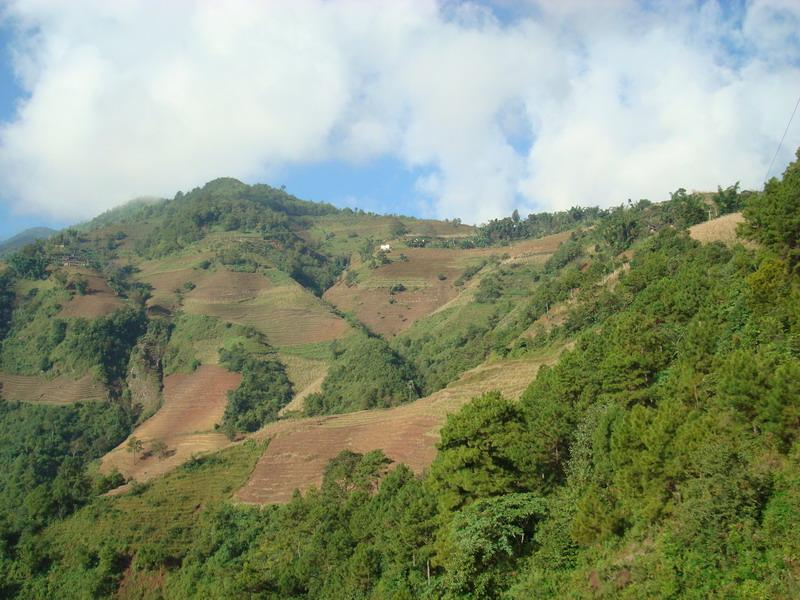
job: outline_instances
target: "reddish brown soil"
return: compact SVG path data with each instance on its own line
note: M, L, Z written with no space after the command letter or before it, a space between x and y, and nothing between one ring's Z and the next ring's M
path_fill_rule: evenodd
M257 273L234 272L223 269L219 269L213 272L195 271L194 279L190 278L196 286L187 296L205 303L224 303L239 302L253 299L265 290L273 286L267 278Z
M2 387L0 394L5 400L14 401L61 405L82 401L104 400L107 396L106 388L89 374L77 380L71 379L65 376L49 379L38 376L13 375L0 373L0 383Z
M324 298L342 311L355 313L358 319L375 332L387 336L393 336L406 329L418 320L434 312L457 297L460 291L454 283L467 267L487 256L508 254L514 261L545 260L571 233L567 232L533 240L524 240L508 246L465 250L426 248L401 248L390 253L393 262L371 271L360 270L360 277L366 281L349 286L342 280L325 293ZM390 295L389 289L394 283L403 283L407 289ZM404 261L397 259L401 253L408 258Z
M430 287L403 291L392 295L384 288L362 289L355 287L349 288L341 282L326 292L324 298L343 312L354 312L359 320L371 330L385 336L392 336L406 329L418 320L432 313L439 307L454 299L458 291L448 282L438 282Z
M88 282L88 291L86 295L75 294L62 308L57 316L61 318L74 317L80 317L90 319L106 316L118 308L124 306L124 302L112 291L103 277L92 271L84 269L66 269L71 273L78 273L84 276Z
M182 463L193 454L215 450L226 446L229 442L225 435L215 431L215 425L221 422L227 402L227 392L237 387L241 379L241 374L232 373L217 365L203 365L191 374L172 374L165 379L163 392L164 403L155 415L136 428L132 435L144 442L145 452L153 440L163 440L172 454L163 459L153 456L141 455L134 464L133 456L127 450L127 440L103 458L101 469L106 472L116 468L127 477L142 481L164 473Z
M416 415L403 419L387 411L381 411L364 423L341 426L321 420L303 421L301 425L276 434L247 484L237 495L240 500L251 503L280 503L289 501L295 488L304 490L321 484L323 471L328 461L345 448L358 452L366 452L380 447L393 461L406 463L417 472L421 472L435 457L435 448L432 435L439 421L434 417L427 415Z

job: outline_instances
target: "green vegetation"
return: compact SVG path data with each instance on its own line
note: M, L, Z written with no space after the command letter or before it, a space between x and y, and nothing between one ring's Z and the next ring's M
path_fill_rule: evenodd
M186 194L179 193L172 202L157 205L151 216L159 221L135 247L142 256L150 258L162 257L181 250L215 232L234 231L259 233L262 243L251 242L249 247L241 245L224 250L220 257L221 262L236 270L253 271L261 264L276 266L288 273L300 283L320 294L334 282L346 263L343 258L329 257L317 252L295 233L294 228L298 219L307 216L333 214L338 210L330 205L302 201L281 190L264 185L249 186L234 179L216 179Z
M225 322L213 317L178 313L171 323L168 337L169 341L164 350L163 363L164 375L180 372L187 373L194 371L200 364L215 364L221 361L219 357L221 350L236 347L244 348L247 352L258 355L272 351L262 335L252 328Z
M25 246L10 256L7 260L9 266L19 277L37 280L47 278L47 273L46 269L49 264L49 259L45 247L45 242L38 240L33 243Z
M245 443L210 457L195 459L164 478L147 485L136 486L131 494L120 497L96 497L71 518L51 525L38 533L37 537L27 537L14 544L5 544L0 550L0 593L5 597L46 598L110 597L118 587L129 569L127 585L133 594L150 595L151 580L136 577L180 564L193 545L193 540L207 529L208 511L216 515L228 508L217 504L244 483L263 448L252 442Z
M306 397L305 412L311 415L390 407L419 397L419 377L415 370L409 365L380 338L357 334L340 343L333 342L333 363L319 393Z
M14 310L15 292L15 281L12 273L6 270L0 273L0 341L4 338L8 331Z
M230 348L223 348L220 352L220 362L230 370L242 373L242 381L236 389L228 393L228 402L223 419L223 428L232 436L235 431L255 431L263 425L277 419L279 411L291 400L293 391L282 363L271 357L254 357L250 355L243 344L238 343Z
M130 308L121 308L108 316L90 321L85 319L56 319L61 303L69 297L63 289L55 288L40 293L34 288L28 293L24 302L14 311L9 329L0 349L0 369L12 373L80 376L92 371L113 390L120 391L120 382L125 378L130 353L138 337L145 332L146 320L143 312Z
M751 197L744 211L746 221L742 227L742 232L746 237L762 244L789 262L790 268L795 268L800 260L800 149L798 149L798 160L788 166L782 180L772 179L766 184L764 193Z
M231 437L238 431L253 432L266 423L277 419L279 410L291 400L292 388L282 363L278 361L264 336L252 328L224 322L211 317L179 313L170 327L169 341L163 352L163 373L190 372L206 362L219 363L229 370L242 373L243 378L237 389L229 392L229 402L224 413L223 428Z
M90 461L99 457L122 441L128 433L132 424L131 416L118 404L98 402L59 407L10 403L0 400L0 596L7 597L14 594L18 571L23 565L36 566L36 561L31 561L31 553L41 547L40 530L52 521L63 518L90 500L92 496L119 484L118 477L91 477L88 471Z

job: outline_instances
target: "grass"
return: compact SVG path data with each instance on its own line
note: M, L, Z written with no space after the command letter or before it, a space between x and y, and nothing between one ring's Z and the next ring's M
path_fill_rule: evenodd
M734 244L741 241L737 236L737 227L744 219L741 213L733 213L693 226L689 229L691 237L701 242L708 243L716 241L720 241L727 244Z
M315 382L325 375L328 369L328 365L327 361L321 360L317 360L295 355L283 353L279 353L279 360L285 365L287 375L293 386L295 393L300 393Z
M294 356L306 359L328 362L332 359L331 348L331 341L302 344L281 348L279 353L283 356Z
M41 293L47 291L55 289L57 287L57 283L51 278L44 280L17 279L15 283L15 291L18 296L24 296L31 292L31 290L36 289Z

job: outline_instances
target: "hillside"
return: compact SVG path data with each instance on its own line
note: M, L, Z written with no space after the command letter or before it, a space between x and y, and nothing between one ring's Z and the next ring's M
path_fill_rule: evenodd
M0 241L0 258L4 257L33 242L40 239L47 239L57 232L56 230L46 227L34 227L25 230L7 239Z
M791 597L797 586L798 435L800 286L797 275L800 168L796 163L762 192L691 194L680 188L667 200L498 219L480 226L372 214L299 200L281 189L221 178L169 200L134 202L13 253L0 277L0 383L0 597L269 598Z

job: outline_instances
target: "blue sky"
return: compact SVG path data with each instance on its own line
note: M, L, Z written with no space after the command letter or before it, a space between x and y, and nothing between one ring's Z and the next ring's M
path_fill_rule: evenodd
M9 121L13 116L18 98L22 96L22 91L17 84L13 71L10 52L10 43L11 33L9 24L0 20L0 122ZM26 228L45 224L50 226L57 227L63 226L63 221L44 219L39 215L27 215L23 216L13 214L7 199L2 197L3 191L0 182L0 239L5 239Z
M744 187L758 188L800 89L800 4L760 0L676 2L621 0L615 3L418 0L368 3L276 0L269 2L192 3L105 2L101 0L0 0L0 239L32 225L62 226L83 220L139 195L169 196L223 175L280 186L301 197L370 210L480 222L519 211L560 210L575 205L616 205L630 198L664 199L677 188L707 190L741 181ZM793 125L771 174L780 174L800 143L800 119ZM13 60L26 74L27 88L14 78Z
M282 168L266 183L277 186L285 185L288 191L304 199L329 202L342 207L360 208L372 212L412 214L422 216L427 212L413 186L419 171L389 158L379 158L355 164L343 161L310 162L309 164ZM11 53L13 31L9 22L0 20L0 122L7 122L13 119L17 104L24 94L14 75ZM0 187L0 240L5 239L29 227L42 226L61 228L74 223L68 219L51 218L40 214L20 214L14 210Z

